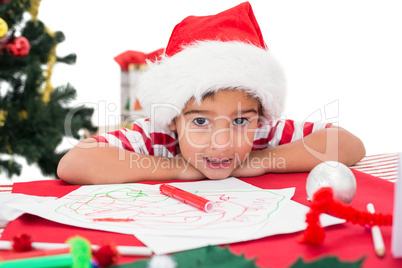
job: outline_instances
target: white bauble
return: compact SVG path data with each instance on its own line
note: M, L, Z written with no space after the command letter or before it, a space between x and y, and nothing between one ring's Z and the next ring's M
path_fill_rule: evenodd
M316 191L323 187L332 187L334 194L334 198L339 200L345 203L350 203L352 200L356 192L356 180L354 175L350 169L345 165L341 163L334 161L328 161L321 163L312 169L308 176L306 184L306 190L309 201L313 196Z

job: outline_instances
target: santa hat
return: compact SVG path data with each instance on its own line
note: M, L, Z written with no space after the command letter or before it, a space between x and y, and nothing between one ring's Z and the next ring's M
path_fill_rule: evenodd
M148 63L148 69L139 80L138 97L141 105L150 117L153 127L166 129L175 117L179 115L186 104L192 97L199 104L205 94L223 89L243 90L253 96L258 98L262 106L263 117L269 121L281 115L285 97L285 83L281 68L268 50L249 2L245 2L221 13L209 16L190 16L186 18L175 27L161 60L154 63Z

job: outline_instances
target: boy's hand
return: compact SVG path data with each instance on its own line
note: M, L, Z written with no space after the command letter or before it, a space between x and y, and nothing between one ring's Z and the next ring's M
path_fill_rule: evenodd
M192 165L180 154L179 154L172 158L172 163L175 167L179 169L178 178L178 179L183 180L199 180L207 178L198 170Z
M253 177L263 175L267 173L267 167L268 163L263 161L267 161L267 159L264 159L263 154L259 151L252 151L246 159L232 172L231 176L238 177Z

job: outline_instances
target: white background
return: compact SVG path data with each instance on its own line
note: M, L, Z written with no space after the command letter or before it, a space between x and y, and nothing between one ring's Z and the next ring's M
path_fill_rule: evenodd
M365 144L368 155L397 152L402 150L400 118L402 114L401 100L402 84L402 3L397 0L367 1L340 0L336 1L316 0L285 0L279 1L263 0L250 0L251 4L269 49L278 59L286 73L288 84L288 94L284 116L296 120L320 120L326 121L334 122L347 129L362 139ZM234 0L206 0L200 1L180 0L158 1L120 0L110 1L88 0L42 0L38 17L53 31L62 31L67 39L58 46L57 53L60 57L74 52L78 56L76 65L57 64L53 72L52 81L54 86L70 83L77 89L78 96L72 105L83 103L95 108L94 124L101 126L118 122L120 107L120 68L113 58L126 50L142 51L147 53L166 46L173 27L187 15L208 15L218 13L244 1ZM27 167L21 177L13 180L40 179L44 177L34 167ZM72 144L65 142L63 146L70 148Z

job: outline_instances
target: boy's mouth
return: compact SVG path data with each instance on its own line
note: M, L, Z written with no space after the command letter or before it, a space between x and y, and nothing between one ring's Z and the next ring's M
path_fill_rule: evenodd
M226 168L230 166L233 160L228 158L220 158L208 157L204 157L204 162L207 167L213 169L221 169Z

